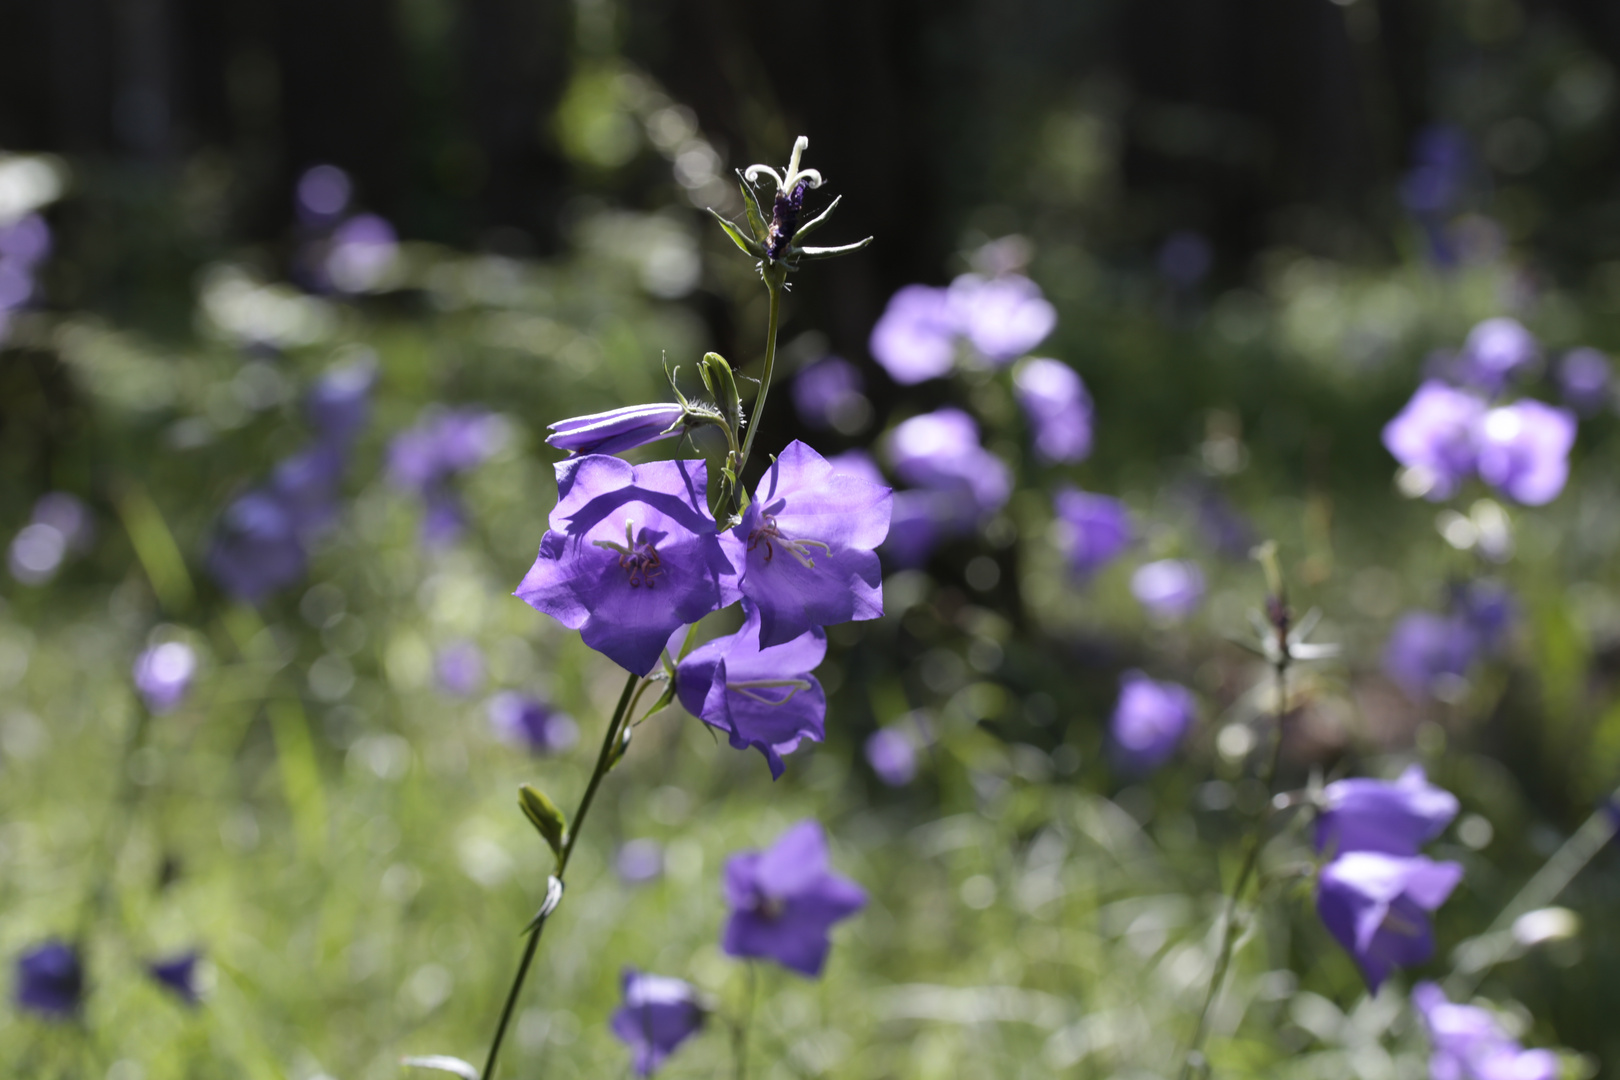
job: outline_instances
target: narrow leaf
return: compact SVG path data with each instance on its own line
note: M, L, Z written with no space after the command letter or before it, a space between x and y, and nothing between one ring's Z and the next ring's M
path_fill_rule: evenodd
M791 243L796 246L829 219L841 202L842 195L835 198L819 215L802 225L795 233L791 239Z
M835 257L859 251L867 246L872 242L873 238L869 237L856 243L835 247L819 248L815 247L803 248L794 253L797 258L807 260L817 260Z
M479 1074L476 1068L464 1060L449 1055L431 1055L427 1056L410 1056L401 1059L401 1064L408 1067L425 1068L451 1073L463 1078L463 1080L479 1080Z
M764 247L745 236L739 228L725 218L716 210L709 207L708 211L720 225L740 250L756 258L764 258Z
M739 171L739 186L743 194L748 222L758 242L763 246L768 236L768 230L756 192Z
M529 785L521 785L519 799L520 806L526 816L545 840L560 863L567 830L565 815L544 793Z

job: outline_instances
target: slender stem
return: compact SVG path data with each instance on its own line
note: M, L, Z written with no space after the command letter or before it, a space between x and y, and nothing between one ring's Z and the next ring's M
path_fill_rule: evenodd
M754 402L753 415L748 419L747 430L736 471L738 486L742 483L742 470L750 455L755 436L759 429L772 379L778 338L781 295L785 281L785 272L773 267L766 271L765 282L769 292L769 309L765 357L759 392Z
M568 829L568 835L558 859L556 878L562 880L585 819L602 779L610 769L620 732L627 715L632 697L641 678L632 673L628 678L606 733L593 773ZM542 916L537 922L525 946L516 975L506 998L481 1076L482 1080L492 1080L507 1030L538 947L547 918Z
M746 981L742 1009L738 1021L733 1027L733 1040L734 1076L735 1080L746 1080L746 1074L748 1039L757 992L757 967L751 960L746 966Z
M118 792L112 804L112 819L103 831L101 850L92 864L99 868L100 876L87 897L76 936L81 950L90 930L105 909L110 896L119 856L126 841L139 797L139 790L130 771L131 760L145 744L153 715L143 705L125 742L119 760Z

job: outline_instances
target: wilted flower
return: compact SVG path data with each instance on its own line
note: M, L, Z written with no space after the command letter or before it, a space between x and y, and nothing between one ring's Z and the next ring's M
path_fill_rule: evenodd
M549 425L548 429L553 433L546 438L547 444L573 454L613 454L681 433L685 411L680 404L655 403L621 408L565 420Z
M1052 359L1034 358L1021 362L1014 374L1014 383L1018 399L1031 425L1037 457L1049 463L1070 463L1082 461L1090 455L1092 444L1092 402L1079 375L1067 365Z
M1459 357L1459 372L1463 381L1492 393L1500 393L1513 378L1533 364L1539 355L1539 347L1533 335L1517 320L1505 317L1486 319L1474 327L1466 339Z
M948 407L905 420L892 431L887 448L892 467L901 478L912 485L967 498L978 513L990 513L1004 505L1012 492L1012 477L1006 464L981 446L977 426L964 411Z
M799 371L791 386L795 408L802 422L810 427L820 429L832 428L845 433L853 433L863 426L870 413L870 406L864 394L864 379L856 366L838 356L828 356Z
M1577 421L1571 412L1528 399L1490 410L1478 425L1478 470L1484 480L1522 504L1539 506L1551 501L1563 490L1568 474L1568 454L1575 440Z
M725 863L724 892L731 914L722 938L722 950L734 957L771 959L792 970L811 977L819 976L830 948L828 932L832 925L864 908L867 896L857 884L830 872L825 834L817 821L805 820L791 827L767 851L739 853Z
M184 1004L195 1005L200 1001L200 993L197 981L197 970L201 955L195 951L189 951L168 959L150 961L146 966L147 972L155 981L178 997Z
M1485 413L1485 403L1474 394L1448 386L1436 379L1423 383L1400 413L1386 425L1383 431L1383 442L1392 455L1408 469L1421 470L1426 482L1425 497L1436 501L1451 497L1474 470L1477 459L1475 428Z
M1458 811L1458 801L1452 794L1429 783L1421 766L1413 765L1394 782L1357 778L1339 780L1325 786L1314 839L1317 851L1336 855L1354 851L1369 851L1398 856L1415 856L1423 845L1437 838Z
M1132 530L1129 514L1122 502L1112 497L1066 488L1054 495L1056 539L1067 558L1075 579L1084 581L1120 555L1130 543Z
M1436 862L1422 856L1401 857L1370 851L1352 851L1339 856L1323 868L1318 881L1317 908L1326 928L1356 961L1371 991L1375 992L1395 966L1407 967L1422 963L1431 957L1435 945L1427 916L1445 901L1462 877L1462 866L1454 862Z
M182 642L168 642L145 650L136 660L133 667L133 681L148 710L155 714L167 713L177 707L185 697L197 668L197 656L192 647Z
M440 690L450 696L467 697L476 693L483 686L485 675L483 653L472 641L456 640L445 645L436 652L434 669L436 682Z
M1611 364L1605 354L1594 348L1578 348L1564 355L1557 366L1556 373L1557 382L1564 401L1582 416L1591 417L1607 409L1613 401Z
M892 497L891 489L838 471L815 451L797 440L788 445L765 472L740 523L725 541L729 557L743 568L739 588L758 608L762 646L779 645L800 637L810 628L882 616L881 570L875 550L889 531Z
M1423 611L1414 611L1403 615L1394 628L1384 653L1384 670L1411 697L1447 696L1450 686L1460 682L1477 654L1479 642L1476 632L1465 619Z
M485 708L492 728L503 741L524 747L537 754L549 754L566 750L578 740L578 726L572 717L533 697L513 691L506 691L493 695Z
M875 731L864 743L865 758L877 777L888 786L899 787L908 784L915 778L917 771L917 750L912 740L902 732L891 726Z
M635 674L645 675L657 665L667 640L677 627L690 624L735 600L737 568L727 561L706 506L707 472L704 461L659 461L635 466L612 456L589 455L564 460L556 465L559 496L535 562L515 592L523 601L581 633L584 642Z
M1412 988L1412 1003L1422 1020L1431 1045L1430 1075L1438 1080L1554 1080L1562 1074L1558 1055L1546 1050L1526 1050L1508 1034L1492 1013L1478 1006L1456 1004L1449 1001L1440 987L1432 982L1423 982Z
M705 643L679 661L675 686L682 705L690 714L727 733L733 748L756 747L766 758L774 779L785 771L781 755L794 751L804 738L819 742L824 738L826 702L822 687L811 673L826 656L825 633L813 626L797 637L769 647L762 646L760 610L744 600L745 621L738 633Z
M1190 615L1201 602L1205 587L1204 576L1198 565L1190 561L1167 559L1144 564L1135 571L1131 580L1131 592L1153 618L1165 621L1177 621Z
M626 966L622 976L623 1004L612 1016L610 1026L614 1035L632 1048L634 1072L641 1077L650 1076L679 1045L703 1026L706 1014L696 989L686 982L677 978L647 974Z
M1145 773L1163 764L1174 752L1186 735L1196 715L1196 702L1190 690L1176 683L1153 680L1140 671L1132 670L1122 674L1120 694L1110 721L1110 733L1115 753L1121 765L1129 772Z
M25 952L17 960L15 998L19 1008L51 1018L62 1019L76 1015L82 1003L84 977L80 957L73 946L61 941L49 941Z

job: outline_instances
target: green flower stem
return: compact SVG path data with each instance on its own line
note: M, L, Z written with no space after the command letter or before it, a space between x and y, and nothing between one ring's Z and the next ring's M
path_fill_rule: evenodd
M769 293L769 309L765 357L759 392L755 400L752 415L748 420L747 431L735 470L737 491L741 489L743 469L748 459L762 419L773 375L779 328L781 295L785 287L786 271L778 263L768 263L762 273ZM734 492L733 504L740 513L740 501Z
M119 857L126 841L140 796L140 791L131 774L130 765L136 754L145 746L151 726L152 713L143 704L125 741L118 760L117 793L111 807L111 819L103 830L100 851L91 864L99 868L99 878L87 896L75 939L81 952L92 928L102 915L112 894L112 885Z
M628 714L632 699L641 677L632 673L628 678L608 728L592 775L571 822L558 862L555 877L561 882L586 817L602 780L611 767L615 750ZM523 952L517 972L504 1004L489 1053L480 1076L484 1080L492 1080L507 1030L532 963L547 919L542 917L536 923Z

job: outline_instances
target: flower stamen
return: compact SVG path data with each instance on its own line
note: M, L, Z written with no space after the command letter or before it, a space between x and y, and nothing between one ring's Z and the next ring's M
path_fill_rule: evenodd
M807 569L814 569L815 563L810 554L810 548L820 548L823 554L830 554L831 548L827 543L810 539L790 538L782 533L774 516L767 514L761 514L764 524L750 533L747 548L751 552L761 543L765 543L766 553L764 561L768 564L772 560L774 553L773 540Z

